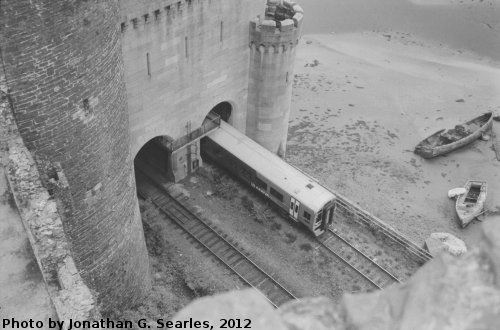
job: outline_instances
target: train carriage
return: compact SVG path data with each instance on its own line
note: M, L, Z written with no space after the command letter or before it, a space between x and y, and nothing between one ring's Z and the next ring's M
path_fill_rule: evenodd
M301 222L317 236L323 234L332 223L335 204L335 195L309 176L297 169L224 122L221 122L221 127L202 139L202 156L210 159L240 178L269 199L285 212L289 218L296 222Z

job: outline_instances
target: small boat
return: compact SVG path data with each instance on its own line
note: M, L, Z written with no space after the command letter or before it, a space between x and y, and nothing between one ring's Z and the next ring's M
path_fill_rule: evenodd
M446 154L452 151L468 144L481 137L492 126L493 114L492 112L488 112L469 121L463 124L454 126L456 127L448 130L443 129L433 134L422 141L416 146L414 152L426 159Z
M475 218L482 213L485 200L486 200L487 188L487 183L483 181L475 181L471 180L466 183L464 187L467 191L465 193L457 197L456 204L456 211L459 218L461 222L462 228L468 224Z

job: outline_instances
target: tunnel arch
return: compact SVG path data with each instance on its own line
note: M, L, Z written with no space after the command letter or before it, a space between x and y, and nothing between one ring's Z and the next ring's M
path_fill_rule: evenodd
M213 112L217 114L223 120L228 123L231 123L232 119L233 111L233 106L230 102L226 101L222 101L214 106L209 112Z
M174 141L169 135L158 135L149 139L137 152L134 157L134 166L136 177L139 168L145 169L158 174L164 178L164 181L173 181L172 155L171 148L168 146Z

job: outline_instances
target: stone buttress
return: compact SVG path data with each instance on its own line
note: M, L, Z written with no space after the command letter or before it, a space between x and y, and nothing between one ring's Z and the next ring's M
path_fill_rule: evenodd
M101 302L107 306L129 306L140 302L150 288L149 264L136 194L133 165L130 149L129 126L120 39L119 6L117 0L99 1L67 0L63 1L43 0L3 0L0 4L0 41L2 65L17 126L26 145L35 158L45 184L60 203L64 230L70 239L71 251L80 274L88 286L97 292ZM61 170L67 179L69 188L64 194L55 192Z
M301 7L292 2L286 1L268 0L264 19L258 16L250 22L250 65L248 99L247 121L246 134L269 150L281 157L285 156L293 77L293 70L297 43L300 37L303 17L303 11Z

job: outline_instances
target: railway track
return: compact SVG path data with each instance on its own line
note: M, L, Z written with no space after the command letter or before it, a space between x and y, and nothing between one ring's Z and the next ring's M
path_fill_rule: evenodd
M327 249L346 264L367 281L376 288L380 289L394 283L400 283L400 280L383 267L378 264L373 260L346 240L337 233L330 229L320 238L318 239L322 246Z
M250 286L260 291L272 305L277 308L284 303L297 298L270 275L257 265L244 253L218 233L206 223L176 199L168 194L163 188L155 183L143 172L137 168L137 184L138 194L141 198L149 200L164 214L173 221L195 240L225 265L235 273L245 282Z
M432 259L432 256L427 251L420 247L419 247L409 239L391 227L386 224L378 218L357 206L354 203L338 193L336 193L337 197L337 203L336 212L340 212L353 221L364 225L373 230L382 234L389 239L398 244L409 252L417 260L422 264Z

